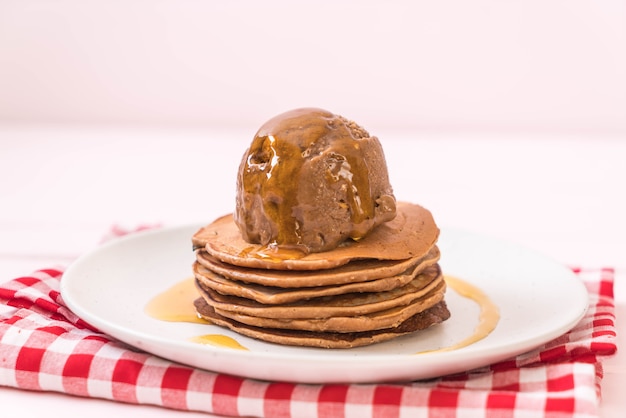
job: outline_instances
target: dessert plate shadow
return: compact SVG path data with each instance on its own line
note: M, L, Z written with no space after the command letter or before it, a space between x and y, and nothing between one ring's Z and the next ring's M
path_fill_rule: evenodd
M137 348L172 361L207 370L263 380L308 383L338 383L407 381L431 378L461 372L504 360L532 349L568 331L583 317L588 305L588 295L583 284L569 269L542 255L517 245L462 230L443 228L438 244L442 255L440 264L445 275L454 276L479 288L499 307L500 319L495 329L486 338L463 348L447 351L441 349L455 344L470 336L479 322L480 308L474 301L461 296L449 288L445 297L452 315L448 321L423 331L382 343L351 349L323 349L283 346L250 339L215 325L160 321L145 313L144 308L153 297L191 276L194 257L190 238L202 225L190 225L142 232L117 239L99 247L81 257L66 270L61 282L62 297L70 309L80 317L106 334ZM232 338L248 350L196 343L193 339L208 333Z

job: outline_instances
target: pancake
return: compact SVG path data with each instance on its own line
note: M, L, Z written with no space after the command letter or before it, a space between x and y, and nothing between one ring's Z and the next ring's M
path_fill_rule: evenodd
M397 276L362 282L302 288L281 288L238 282L227 279L205 268L195 262L193 267L195 278L204 286L212 289L224 295L236 296L253 300L263 304L282 304L319 297L358 292L381 292L391 290L405 285L417 277L418 266Z
M220 315L201 297L194 302L196 310L201 317L213 323L230 329L242 335L269 342L286 345L344 349L368 345L385 341L418 331L447 320L451 316L444 300L440 302L430 308L416 314L404 321L399 326L372 331L356 332L316 332L257 327L238 322Z
M298 251L249 243L244 240L231 214L222 217L196 232L192 238L192 243L195 249L203 248L212 256L225 263L237 266L278 270L319 270L337 267L358 259L401 260L425 256L435 244L439 235L439 231L430 212L421 206L405 202L398 202L396 218L379 226L362 239L356 241L348 240L332 250L323 252L305 254Z
M281 304L318 297L358 292L381 292L391 290L405 285L414 279L426 269L436 263L436 258L415 265L398 275L362 282L358 281L345 283L341 279L337 285L324 285L312 287L298 287L288 288L268 286L231 280L207 268L198 262L194 263L193 268L195 278L206 287L210 288L224 295L231 295L251 299L263 304ZM324 278L334 278L334 276L324 275ZM315 276L309 278L314 281Z
M433 246L424 257L415 257L402 260L380 260L374 259L356 260L342 266L317 271L305 270L272 270L242 267L224 263L202 250L198 250L196 256L198 263L216 274L225 278L247 283L253 283L271 287L292 288L314 287L363 282L405 274L411 269L416 272L436 263L440 257L438 246Z
M433 306L443 300L445 287L445 283L440 283L438 287L406 305L394 307L368 314L352 316L333 316L324 318L298 319L278 319L249 316L214 308L215 312L223 316L245 324L266 328L288 329L323 332L359 332L396 327L408 318Z
M415 278L415 268L407 271L401 275L364 282L350 283L339 285L331 285L315 287L297 288L282 288L232 281L207 269L198 263L194 263L193 269L195 278L203 285L225 295L230 295L250 299L263 304L281 304L325 296L330 296L354 292L380 292L403 286Z
M235 296L223 295L211 289L196 280L196 285L207 302L216 309L228 311L250 316L266 318L287 319L329 318L335 316L354 316L367 314L409 304L415 301L437 288L443 293L445 289L445 283L438 267L431 267L426 272L404 286L389 291L369 293L351 293L332 296L327 296L278 305L265 305L249 299Z

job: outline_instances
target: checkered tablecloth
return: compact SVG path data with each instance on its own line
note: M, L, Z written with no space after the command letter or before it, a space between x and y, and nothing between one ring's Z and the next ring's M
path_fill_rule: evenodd
M574 269L579 279L585 283L590 293L590 309L578 325L568 333L535 350L503 362L469 372L427 381L397 384L338 384L318 385L260 381L195 369L159 358L128 346L98 331L72 313L65 305L59 292L63 269L43 269L0 285L0 302L16 308L0 316L0 385L36 391L55 391L79 396L103 398L121 402L157 405L174 409L204 411L222 415L272 417L389 417L428 416L439 417L472 416L525 417L530 416L597 417L601 393L602 359L616 352L614 317L613 288L614 270L610 268Z

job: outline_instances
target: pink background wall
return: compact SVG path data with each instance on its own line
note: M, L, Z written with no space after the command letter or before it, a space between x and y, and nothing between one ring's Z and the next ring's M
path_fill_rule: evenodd
M275 114L294 107L320 106L362 122L370 129L526 130L592 132L626 135L626 2L618 0L518 1L479 0L469 1L267 1L125 0L94 1L74 0L0 0L0 124L62 122L207 127L256 126Z

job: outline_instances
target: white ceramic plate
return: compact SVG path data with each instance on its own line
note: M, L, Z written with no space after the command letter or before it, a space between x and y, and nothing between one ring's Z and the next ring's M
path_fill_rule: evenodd
M442 255L441 263L444 273L458 277L480 288L499 308L501 318L495 330L481 341L457 350L415 354L419 352L453 345L471 334L478 323L479 308L476 303L448 290L446 298L452 316L448 321L424 331L379 344L347 350L335 350L282 346L254 340L213 325L158 321L144 313L145 306L154 296L190 276L194 257L190 239L199 225L142 232L113 241L80 258L66 271L61 283L62 295L69 308L82 318L107 334L138 348L173 361L204 369L264 380L318 383L402 381L430 378L471 369L506 359L534 348L568 331L583 317L589 303L585 287L570 270L538 254L515 245L458 230L443 229L439 242ZM190 342L191 338L207 334L218 334L233 337L249 351Z

